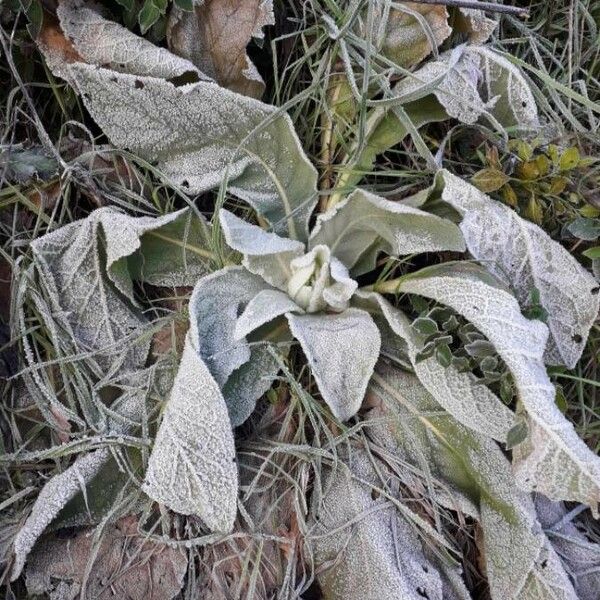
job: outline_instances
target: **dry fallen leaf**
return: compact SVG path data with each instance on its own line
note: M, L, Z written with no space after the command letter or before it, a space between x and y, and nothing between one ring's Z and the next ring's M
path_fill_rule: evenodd
M433 41L436 49L452 32L448 24L448 13L445 6L432 6L411 2L396 3L397 7L390 10L383 37L382 52L385 56L400 66L408 68L419 63L433 51ZM381 7L378 11L384 11Z
M250 39L263 37L262 27L274 23L273 7L272 0L195 0L193 13L177 9L172 11L167 35L169 47L174 53L193 62L201 71L212 77L223 87L251 97L260 98L265 90L264 82L245 51Z
M70 539L53 536L42 541L30 556L26 572L27 588L30 594L50 593L51 598L70 598L79 597L97 600L112 600L119 598L130 600L171 600L182 588L188 562L184 552L180 549L162 545L144 538L138 533L136 516L128 516L123 518L103 532L98 551L94 555L94 530L83 530ZM89 575L84 591L82 586L88 567Z

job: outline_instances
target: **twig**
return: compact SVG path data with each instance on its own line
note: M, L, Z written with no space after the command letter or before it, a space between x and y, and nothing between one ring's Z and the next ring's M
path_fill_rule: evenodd
M481 10L489 12L494 12L504 14L510 14L522 16L527 16L529 13L528 9L520 7L506 6L491 2L472 0L414 0L414 2L419 4L440 5Z

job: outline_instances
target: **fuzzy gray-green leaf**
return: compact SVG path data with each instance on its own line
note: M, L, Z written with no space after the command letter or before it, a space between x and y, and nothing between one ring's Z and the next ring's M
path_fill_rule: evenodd
M524 489L540 491L552 499L578 501L588 504L596 511L600 496L600 459L590 451L555 404L555 389L548 377L543 361L548 333L546 326L539 321L527 320L521 313L516 299L500 285L491 285L489 272L467 264L443 264L425 269L405 279L399 287L400 291L418 294L448 305L474 324L492 343L512 373L520 400L527 411L530 434L527 441L513 449L514 469L518 482Z
M295 258L302 255L304 251L304 244L298 241L282 237L243 220L226 210L222 209L219 214L220 223L227 243L231 248L243 254L243 264L251 272L260 276L270 284L280 289L284 289L291 274L290 262Z
M300 342L324 400L338 420L345 421L357 412L363 400L367 385L378 357L381 343L379 331L368 313L362 310L350 308L340 314L321 314L299 315L288 313L287 317L293 335Z
M211 531L230 532L236 516L238 480L234 441L225 401L219 387L201 358L188 334L178 371L150 457L143 488L151 498L182 514L199 516Z
M517 67L502 55L484 46L473 45L455 48L440 55L439 59L427 62L423 67L401 81L394 89L395 94L405 101L418 99L433 93L450 116L468 124L474 123L484 116L491 116L495 122L505 127L537 128L539 124L535 100L527 82Z
M92 353L102 369L119 363L128 370L133 370L143 365L149 348L149 339L140 337L146 325L146 320L136 306L133 294L133 278L139 276L144 269L134 268L130 270L129 259L155 273L158 264L165 266L163 262L159 263L150 251L146 262L143 256L143 241L149 234L160 235L164 228L178 228L187 218L185 210L158 218L145 217L137 218L130 217L112 208L103 208L95 211L87 218L70 224L43 236L32 243L35 265L39 282L45 290L57 318L79 353ZM165 244L164 251L172 260L162 277L166 278L176 270L175 279L194 278L206 270L205 257L195 257L185 261L185 250L176 245L171 248ZM154 276L153 282L160 283Z
M195 287L189 304L190 322L190 333L195 347L218 384L222 388L233 371L249 360L250 350L245 339L238 339L235 334L237 317L257 294L266 289L272 289L263 279L241 267L227 267L201 279Z
M354 269L353 273L357 275L373 269L379 252L384 252L391 256L396 256L435 251L464 251L465 245L459 229L454 223L398 202L390 201L363 190L355 190L346 199L339 203L330 211L319 216L310 238L310 247L320 244L328 245L331 251L347 268L352 270L360 260L361 269Z
M434 356L418 361L417 356L423 345L411 327L410 320L399 310L394 307L379 294L373 293L359 292L355 300L355 305L376 310L381 312L394 333L406 343L408 355L412 366L421 383L444 409L464 425L478 432L498 440L504 441L514 422L514 415L506 406L487 386L480 383L473 374L460 372L454 365L443 367Z
M538 291L541 304L548 314L546 322L550 331L549 343L545 353L545 361L551 364L563 364L573 369L581 355L591 327L597 317L600 304L598 285L593 276L587 272L567 250L548 236L540 227L522 218L513 210L501 203L493 200L473 186L446 171L442 171L438 176L443 185L442 199L460 212L463 217L460 226L472 256L485 264L486 268L510 285L523 309L527 308L533 289Z
M437 480L443 483L451 493L464 494L480 508L478 518L483 532L482 554L490 587L491 597L495 600L576 600L575 592L561 563L537 521L531 498L517 488L507 460L498 446L487 437L468 430L442 410L414 376L387 365L379 364L373 378L372 391L382 404L370 415L380 423L372 426L371 431L377 441L416 465L425 460ZM454 504L459 507L463 502L459 496Z
M434 566L424 557L420 541L415 531L384 498L373 499L369 483L376 475L367 455L359 450L354 450L348 460L348 466L340 461L335 468L328 468L323 483L325 493L315 513L318 517L308 537L319 572L318 579L326 600L420 600L425 597L431 600L443 600L441 578Z

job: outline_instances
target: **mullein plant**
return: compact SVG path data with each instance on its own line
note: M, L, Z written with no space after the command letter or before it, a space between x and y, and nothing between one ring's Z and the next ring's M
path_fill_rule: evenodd
M59 31L71 50L39 42L53 72L71 84L112 144L154 164L170 184L193 195L219 186L249 204L258 218L247 220L221 207L209 223L193 206L161 217L131 217L112 207L98 209L85 219L49 233L32 243L33 264L23 271L19 294L23 327L27 299L64 353L88 356L96 382L118 374L126 391L133 380L144 380L140 393L124 393L108 408L100 399L84 404L70 393L62 402L41 378L31 375L27 384L49 423L60 417L110 435L126 436L143 422L150 386L170 387L147 462L142 489L149 498L180 514L199 517L208 530L222 535L233 531L238 513L238 471L234 434L277 381L286 358L300 348L333 428L364 422L367 437L391 458L371 455L355 440L339 453L340 464L324 466L322 492L315 486L305 547L318 568L320 585L328 598L469 598L458 569L430 548L445 542L429 521L385 491L383 483L405 478L407 465L426 468L435 482L430 491L441 505L460 510L479 523L483 538L484 570L493 598L592 598L595 588L585 577L573 579L574 553L558 552L540 524L562 499L585 504L596 514L600 493L600 460L585 445L556 404L546 365L576 366L599 308L598 282L537 226L441 167L428 188L396 202L356 187L361 173L382 152L409 133L420 140L415 124L453 118L468 124L484 119L499 127L535 128L539 120L529 85L509 60L483 45L490 21L465 9L461 23L471 33L471 42L447 51L389 88L386 100L372 105L364 144L344 162L341 179L317 210L317 173L303 151L289 117L279 109L225 89L188 60L153 45L83 4L71 0L58 4ZM136 281L157 286L194 286L189 305L189 327L174 380L165 382L157 365L147 366L153 328L135 292ZM112 456L102 447L84 455L45 485L15 540L13 576L18 578L37 540L81 490L82 481L92 487ZM501 362L515 392L503 401L493 390L492 380L474 371L463 349L474 355L485 346L490 373ZM394 265L427 252L456 257L394 277ZM428 309L416 320L401 300L423 298ZM343 28L326 19L329 34L343 41ZM474 336L468 344L457 333L460 322ZM382 48L400 61L384 31ZM339 535L346 522L355 522L354 536ZM531 297L540 310L531 319Z

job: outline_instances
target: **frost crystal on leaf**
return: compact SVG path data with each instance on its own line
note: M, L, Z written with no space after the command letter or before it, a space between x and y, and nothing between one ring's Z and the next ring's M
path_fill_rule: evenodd
M535 289L539 292L540 303L548 313L547 324L550 331L550 338L545 354L546 363L563 364L570 368L574 367L581 355L590 329L598 314L600 299L598 284L567 250L553 240L538 226L522 218L513 210L499 202L493 200L473 186L446 171L442 171L438 176L443 183L442 199L460 212L463 217L460 227L467 243L470 254L485 265L486 269L507 283L514 292L522 308L526 308Z
M224 399L217 384L199 355L188 334L178 371L151 454L143 488L149 496L179 513L199 516L209 529L220 532L229 532L233 528L237 507L237 469L233 436Z
M371 433L378 442L393 451L399 452L415 465L427 464L436 478L446 483L446 489L464 494L479 507L479 514L474 516L479 520L483 534L482 557L484 561L492 598L522 600L576 600L577 596L559 559L537 521L532 499L515 486L509 463L495 443L487 437L468 430L442 411L415 377L389 365L379 364L371 386L381 405L369 416L389 418L371 427ZM464 504L460 496L452 503L459 507Z
M287 315L292 333L300 342L323 397L335 416L343 421L354 415L360 407L380 349L380 334L375 324L367 312L352 308L338 314Z
M133 371L143 365L149 348L149 340L139 340L138 336L146 325L146 320L135 306L132 277L143 276L145 263L148 272L155 272L157 259L150 252L144 261L143 253L145 236L160 235L164 227L170 227L176 236L186 218L186 210L155 219L150 217L132 218L109 207L95 211L86 219L67 225L32 242L35 264L40 283L45 288L57 318L79 353L93 353L99 365L106 368L118 362L127 370ZM206 259L195 260L194 255L187 258L185 244L181 248L181 240L179 244L173 249L164 249L173 262L171 269L178 264L188 266L178 274L178 280L188 281L206 271ZM131 269L128 260L133 260L138 266ZM150 279L158 283L156 276Z
M450 221L397 202L393 202L362 190L355 190L347 198L336 205L332 210L320 215L310 237L310 248L322 243L330 247L332 254L357 276L373 269L379 251L394 256L417 253L449 250L462 252L465 248L464 241L460 232L456 225Z
M461 46L442 54L438 60L427 62L423 67L400 82L394 89L395 95L407 99L419 99L433 93L442 106L446 109L448 115L468 124L474 123L484 116L490 117L503 127L516 126L523 128L535 128L539 125L535 100L529 86L520 71L505 57L483 46Z
M142 76L148 76L169 79L179 77L188 74L193 76L192 80L209 79L198 70L194 64L169 52L136 35L125 27L102 17L98 12L89 8L80 0L63 0L58 4L57 13L62 30L79 54L86 62L110 68L116 71Z
M280 113L277 108L237 94L208 81L177 85L191 63L151 44L87 8L69 2L63 9L64 33L72 37L75 49L65 66L44 43L40 45L56 75L65 78L81 95L91 115L114 145L130 150L146 160L157 163L159 169L169 180L194 194L219 186L226 179L232 192L249 203L279 231L288 232L292 238L306 239L308 219L317 199L316 188L317 173L303 151L288 115ZM102 34L100 42L94 45L87 36Z
M319 506L314 508L319 520L312 524L309 540L319 572L318 578L326 598L333 600L421 600L426 597L432 600L443 600L441 579L437 570L424 556L418 536L414 530L384 498L372 499L370 484L377 476L364 451L354 449L348 459L348 466L340 461L335 468L327 469L323 484L325 493Z
M441 366L434 356L418 361L417 356L423 345L411 327L409 319L400 311L387 302L381 295L374 293L359 292L358 296L365 305L382 311L393 332L407 343L408 354L413 368L420 382L442 407L461 423L478 432L504 442L508 432L514 424L514 414L486 385L482 385L473 374L460 372L454 365Z
M110 455L110 451L106 449L100 449L80 457L64 472L54 476L42 489L26 522L17 535L14 542L15 561L13 566L12 575L13 580L17 579L23 568L27 556L41 535L62 509L103 467Z
M529 320L522 316L517 301L509 292L486 281L491 275L465 263L441 265L425 269L403 281L400 286L400 291L422 295L449 306L469 320L489 339L512 373L520 400L527 412L530 432L528 439L513 449L514 470L518 482L524 489L540 491L551 499L579 501L588 504L596 511L600 495L600 459L589 450L557 407L555 401L555 389L548 377L543 361L543 355L548 335L547 327L542 322Z

